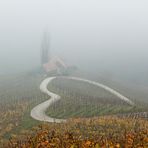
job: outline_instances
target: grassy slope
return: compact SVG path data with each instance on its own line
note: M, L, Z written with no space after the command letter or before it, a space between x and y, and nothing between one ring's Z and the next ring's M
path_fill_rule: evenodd
M9 138L10 134L13 133L17 133L21 131L22 130L27 130L31 128L36 125L40 124L41 123L35 120L30 117L30 111L33 107L42 102L48 99L48 96L47 96L40 92L39 88L40 82L44 79L40 76L32 75L23 75L21 76L16 76L2 77L0 80L0 103L1 101L0 108L0 116L1 114L0 123L0 128L3 130L0 130L0 137Z
M116 90L122 94L126 96L135 102L137 102L137 104L145 105L145 107L148 106L148 97L147 99L148 93L148 87L145 85L135 83L127 80L119 79L114 77L110 77L110 75L106 76L103 75L98 73L94 73L94 74L82 71L78 70L80 71L76 71L73 75L74 76L76 76L88 79L99 82L111 87L112 88Z
M88 117L102 115L111 114L122 113L138 111L144 111L146 110L142 106L136 107L133 108L113 95L106 91L101 88L99 88L90 84L84 82L80 82L72 80L68 80L63 78L59 78L54 80L53 81L50 85L49 83L48 89L60 95L62 99L50 107L47 112L50 116L59 118L80 117Z
M12 77L14 76L6 77L0 77L0 117L1 115L0 122L0 128L3 130L0 130L0 144L1 142L1 138L6 137L4 138L9 138L12 133L15 134L22 133L26 130L28 130L37 125L42 123L35 120L30 117L30 110L35 106L41 102L50 98L39 91L39 85L44 78L40 76L28 76L24 75L22 76L18 76ZM58 81L54 82L55 84L50 85L48 88L62 96L62 100L50 108L49 109L48 114L57 117L61 118L66 117L64 118L73 117L87 117L99 115L110 114L126 111L133 111L133 109L123 102L119 101L115 97L95 87L89 86L86 84L81 84L73 82L65 82L67 81L62 82L58 80ZM109 99L111 98L114 100L113 102ZM116 104L112 105L115 100ZM100 97L100 90L102 92ZM95 94L92 97L92 93ZM54 109L58 107L58 110ZM13 127L9 126L13 124ZM144 110L140 108L139 110Z
M45 100L49 99L49 97L40 92L39 87L40 83L44 78L39 75L23 75L21 76L11 76L7 77L7 76L0 77L0 113L1 117L0 122L0 128L2 129L0 132L0 138L4 136L4 137L8 138L11 133L18 133L24 130L29 130L34 126L40 124L41 122L36 121L30 117L30 110L35 106L41 102ZM130 106L120 101L116 101L118 99L111 95L106 92L95 87L90 86L73 82L65 83L61 85L59 80L52 85L48 88L62 96L62 100L50 108L49 109L48 114L57 117L61 118L76 117L87 117L94 116L98 115L111 114L124 111L127 112L133 110ZM109 99L112 98L117 103L113 105L113 102ZM100 90L102 95L100 97ZM65 84L64 90L62 89ZM54 109L58 107L58 110ZM144 110L141 107L140 110ZM89 95L93 93L94 95ZM10 126L13 124L13 127ZM60 82L61 84L61 79Z

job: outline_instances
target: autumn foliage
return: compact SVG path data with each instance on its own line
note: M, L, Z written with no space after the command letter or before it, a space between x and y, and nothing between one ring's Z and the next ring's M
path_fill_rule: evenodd
M61 124L53 123L45 123L37 127L34 127L32 130L18 136L14 135L10 138L8 143L6 147L13 148L69 148L123 148L147 148L148 146L148 121L143 119L124 118L120 118L115 116L105 116L107 117L93 118L84 118L70 119L65 123L59 123Z

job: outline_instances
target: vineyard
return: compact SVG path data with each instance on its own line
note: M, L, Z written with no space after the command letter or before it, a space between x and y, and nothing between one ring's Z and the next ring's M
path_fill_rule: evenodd
M39 126L33 128L32 130L27 133L22 133L21 135L17 136L18 135L13 135L10 139L7 145L9 148L13 148L17 147L22 148L74 148L122 148L147 148L148 146L148 121L140 119L124 118L118 118L115 116L106 116L108 117L92 118L80 118L70 119L65 123L58 124L54 123L47 124L43 124Z
M30 117L30 111L32 107L43 101L48 99L48 97L41 93L39 90L38 86L42 78L38 77L26 76L18 76L16 77L8 77L0 79L0 106L0 143L1 143L6 140L10 137L11 133L16 133L19 131L33 127L35 125L39 124L39 122L34 120Z
M59 77L60 78L55 79L48 85L48 89L53 92L60 95L61 99L50 107L47 111L47 114L52 117L59 118L65 118L69 120L65 123L56 124L58 123L43 123L35 120L30 117L30 112L33 107L44 101L50 98L39 90L39 85L44 78L39 75L36 76L26 75L20 77L0 78L0 102L1 100L0 109L0 147L19 148L42 148L46 147L73 148L85 148L90 147L94 148L107 147L147 147L148 133L147 128L148 130L147 111L147 104L140 104L136 103L136 106L131 106L110 93L98 87L84 82L80 82ZM140 117L146 117L145 119L141 119Z
M141 112L146 111L148 110L146 106L142 104L142 105L137 104L136 106L131 106L122 100L121 100L114 95L110 93L105 90L94 85L90 84L86 82L81 82L64 78L56 78L49 84L48 89L53 92L60 95L62 99L57 102L49 108L47 112L50 116L58 118L80 117L88 117L104 115L113 114L127 113L136 112Z

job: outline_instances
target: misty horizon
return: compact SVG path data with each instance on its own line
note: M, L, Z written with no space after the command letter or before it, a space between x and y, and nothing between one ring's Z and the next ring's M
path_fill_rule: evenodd
M80 1L69 2L68 0L64 0L60 2L56 1L27 1L21 1L15 0L11 2L8 0L0 2L0 16L1 20L0 29L0 74L25 72L40 66L40 55L41 43L44 30L48 28L50 35L50 45L51 55L56 55L62 58L70 64L76 65L81 69L98 73L108 73L117 78L134 79L139 79L139 81L145 81L148 71L147 61L148 55L148 45L147 41L148 33L148 11L146 5L148 1L129 1L119 2L116 0L103 2L94 0L93 2L85 1L84 0Z

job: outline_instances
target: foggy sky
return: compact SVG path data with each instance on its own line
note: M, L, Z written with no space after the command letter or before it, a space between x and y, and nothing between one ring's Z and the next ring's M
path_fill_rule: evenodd
M51 38L51 51L53 55L58 55L66 60L68 63L76 65L84 69L101 72L107 72L116 76L131 77L147 77L148 69L147 61L148 57L148 4L147 0L126 0L122 1L116 0L61 0L0 0L0 74L8 72L17 72L26 71L39 65L40 61L40 51L42 35L45 28L48 28Z

